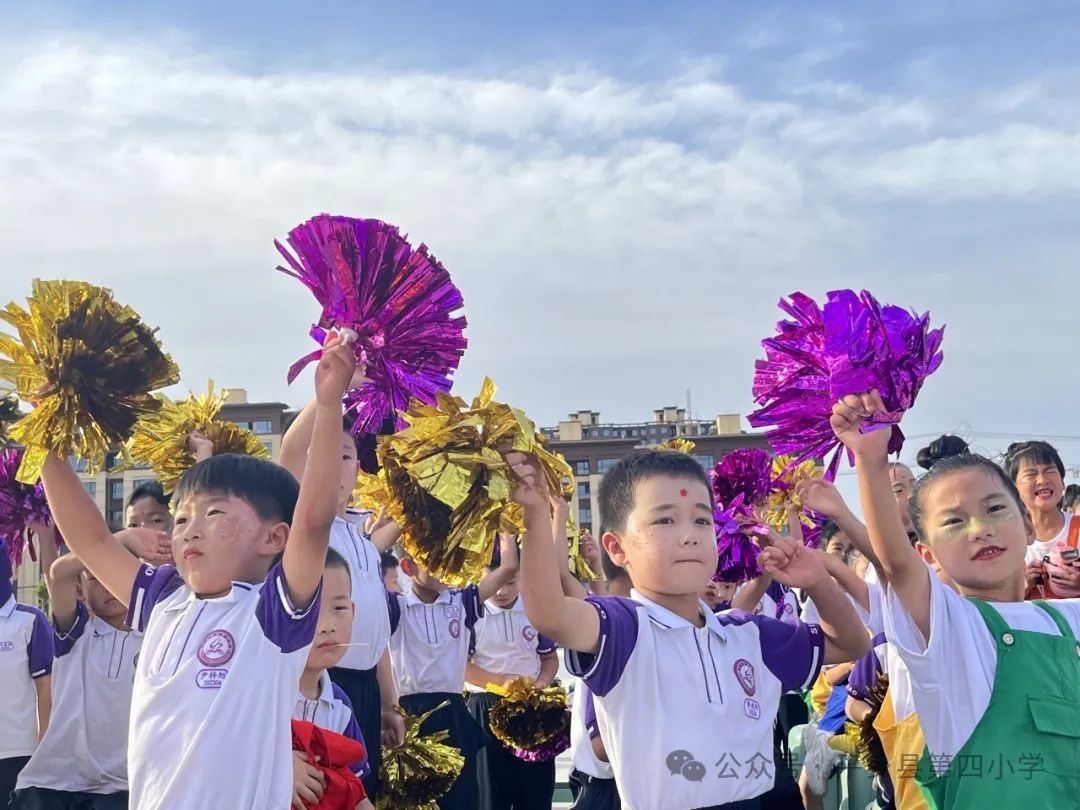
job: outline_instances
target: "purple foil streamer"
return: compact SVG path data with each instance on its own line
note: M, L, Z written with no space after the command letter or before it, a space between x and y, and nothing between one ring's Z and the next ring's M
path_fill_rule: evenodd
M569 749L570 745L570 729L568 720L566 728L546 743L535 750L517 749L513 751L514 756L526 762L546 762L554 759L560 754Z
M745 533L739 519L754 519L754 504L769 495L771 486L772 460L767 450L754 448L740 448L723 457L709 476L716 504L714 514L719 560L713 580L731 583L746 581L760 576L761 570L758 562L759 548Z
M13 568L17 568L22 562L23 550L27 543L30 524L37 523L51 526L52 520L41 481L32 486L18 482L16 476L23 452L14 448L0 449L0 538L8 540L8 552Z
M889 453L899 452L905 440L898 421L913 404L926 378L940 367L943 356L940 350L944 329L929 329L929 314L918 315L898 307L880 305L870 293L844 290L829 293L824 309L803 293L796 292L778 305L791 319L778 322L775 336L762 340L766 358L757 361L752 395L760 407L747 418L752 426L769 428L766 435L777 454L792 454L796 463L809 459L826 462L826 479L834 480L843 450L829 425L833 404L842 397L878 389L887 411L874 417L868 429L891 429Z
M379 433L388 416L395 416L397 429L407 425L400 416L414 398L433 406L436 392L448 391L467 344L463 332L467 320L457 313L463 306L463 297L442 264L429 254L426 245L413 249L396 227L380 221L322 214L291 230L287 240L296 256L275 240L275 244L289 266L277 269L298 279L311 290L323 311L311 334L321 344L326 329L345 326L358 332L357 356L365 365L370 382L345 394L346 413L355 415L354 434ZM290 383L306 365L322 356L319 349L297 361L288 371Z

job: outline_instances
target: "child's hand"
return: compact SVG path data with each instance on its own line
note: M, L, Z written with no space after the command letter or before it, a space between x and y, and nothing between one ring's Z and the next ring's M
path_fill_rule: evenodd
M1025 564L1025 570L1026 588L1030 589L1035 586L1045 582L1045 564L1040 560L1034 560Z
M833 483L822 479L801 481L796 487L796 494L804 508L822 514L829 518L833 518L847 511L847 505Z
M135 556L154 566L174 563L169 534L165 532L144 528L130 528L118 532L114 535L117 540Z
M768 546L764 548L758 558L763 571L782 584L787 586L808 589L814 588L829 578L825 565L814 550L808 549L785 538L776 536Z
M579 550L582 557L589 565L593 572L599 576L602 569L602 557L599 544L588 530L584 530L580 535Z
M393 708L384 708L381 712L381 741L384 746L392 748L402 744L405 734L405 721L401 714Z
M503 533L499 535L500 567L506 566L516 569L519 565L519 551L516 538L513 534Z
M194 457L197 462L212 457L214 448L213 442L208 439L204 433L194 431L188 435L187 445L188 450Z
M298 810L305 810L310 805L318 805L325 791L326 777L322 770L309 762L308 755L302 752L293 751L293 790L292 807Z
M550 499L553 518L555 524L564 526L567 522L569 514L569 504L561 494L551 495Z
M315 374L316 399L319 404L339 407L347 387L356 367L356 356L352 345L356 339L355 334L350 332L342 333L331 332L326 341Z
M546 479L535 458L518 451L510 451L503 456L516 478L512 497L514 501L524 506L527 512L542 511L544 515L550 516L550 500Z
M887 427L863 433L862 429L870 417L885 410L879 392L875 390L861 395L849 395L841 399L834 405L830 423L837 438L854 454L866 458L887 458L891 432Z

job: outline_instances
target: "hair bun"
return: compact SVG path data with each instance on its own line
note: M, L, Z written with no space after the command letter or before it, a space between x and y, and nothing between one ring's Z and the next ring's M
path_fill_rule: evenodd
M964 454L969 452L969 446L966 441L956 435L943 435L919 451L917 457L917 462L920 467L929 471L936 463L946 458Z

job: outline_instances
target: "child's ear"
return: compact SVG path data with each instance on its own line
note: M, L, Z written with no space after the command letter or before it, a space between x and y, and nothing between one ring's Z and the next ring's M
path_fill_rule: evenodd
M921 541L915 543L915 549L927 564L932 565L937 561L932 551L929 546Z
M268 555L274 556L283 552L288 539L290 528L288 523L282 522L271 525L265 541L265 545Z
M399 568L411 579L415 578L418 569L414 561L409 558L404 558L399 561Z
M601 543L604 549L613 562L618 566L622 568L626 568L626 555L623 546L623 541L618 535L612 532L605 532L601 539Z

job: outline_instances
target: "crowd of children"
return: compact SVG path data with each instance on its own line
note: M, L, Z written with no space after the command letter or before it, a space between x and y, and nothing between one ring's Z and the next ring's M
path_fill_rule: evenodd
M1080 808L1080 600L1080 520L1074 520L1059 453L1041 440L1010 445L1001 465L973 453L957 437L943 437L919 454L923 476L889 460L889 431L863 429L885 407L875 391L840 398L833 409L831 428L855 460L862 520L827 480L804 480L795 492L800 506L826 518L818 550L803 543L796 509L783 534L753 523L762 576L739 585L713 582L718 562L714 495L705 471L692 456L671 450L638 450L606 472L599 490L601 530L580 538L581 554L603 576L583 584L570 573L565 500L551 492L533 456L506 451L524 535L500 534L497 553L479 583L450 588L399 547L401 528L384 515L349 508L364 450L343 420L341 400L362 378L348 336L331 335L315 370L315 397L294 420L282 442L280 463L214 452L203 437L192 436L196 462L168 497L157 483L138 487L127 502L125 530L112 532L66 458L54 453L45 460L41 482L67 554L42 557L50 616L15 599L7 548L0 544L0 806L28 810L372 808L379 805L383 755L406 739L406 716L425 715L422 733L443 735L465 760L459 777L437 804L441 810L536 810L552 807L556 762L523 759L493 736L490 715L508 684L524 677L541 689L556 681L562 659L573 676L569 758L575 810L820 809L831 773L859 751L872 769L880 808ZM787 730L801 724L805 755L800 771L789 770ZM35 526L39 548L48 550L50 527Z

